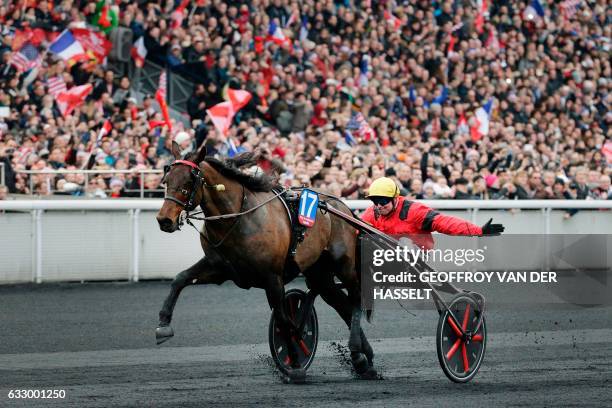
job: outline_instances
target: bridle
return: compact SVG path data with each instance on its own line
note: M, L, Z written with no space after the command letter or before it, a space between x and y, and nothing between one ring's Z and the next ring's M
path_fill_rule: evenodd
M170 165L164 166L164 175L162 181L163 182L172 167L176 165L185 165L191 168L190 174L191 174L193 182L192 184L191 193L182 187L178 192L190 198L186 202L182 201L175 197L167 194L167 190L163 200L171 201L183 207L187 214L195 209L195 199L199 185L205 186L206 184L201 170L197 164L187 160L177 160Z
M164 199L175 203L184 208L184 215L179 216L179 230L184 221L191 226L214 248L219 247L230 234L237 225L240 217L255 211L268 203L284 194L287 190L284 188L264 201L249 209L245 209L247 202L246 188L242 184L242 195L241 206L238 213L224 214L212 216L197 217L196 215L204 212L202 211L196 212L190 215L189 213L196 208L195 199L199 185L205 188L210 188L217 191L225 191L225 186L222 184L211 185L207 184L203 176L203 172L196 163L186 160L177 160L171 164L164 166L164 175L161 182L164 181L172 167L176 165L185 165L191 168L190 172L193 181L191 191L191 193L183 188L177 191L184 195L189 197L188 201L182 201L177 198L166 193ZM225 234L218 242L213 244L206 235L201 232L190 220L213 221L222 220L234 218L234 221Z

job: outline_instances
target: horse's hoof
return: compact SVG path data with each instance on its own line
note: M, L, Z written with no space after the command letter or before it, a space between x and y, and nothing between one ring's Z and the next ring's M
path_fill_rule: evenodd
M358 374L358 378L364 380L376 380L380 379L380 377L377 372L373 367L369 367L366 371L360 374Z
M295 368L288 371L287 380L285 381L286 383L301 384L305 383L306 377L306 370L302 368Z
M170 339L175 335L171 326L160 326L156 328L156 341L158 345L161 344Z
M350 354L353 367L357 375L361 375L369 370L370 366L366 357L364 353L354 352Z

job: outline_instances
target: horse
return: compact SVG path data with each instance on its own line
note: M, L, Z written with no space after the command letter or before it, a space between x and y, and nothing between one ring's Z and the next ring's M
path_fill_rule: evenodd
M160 311L156 337L158 344L170 339L174 334L171 323L174 307L181 292L187 285L218 284L232 280L239 288L248 289L252 287L264 289L269 304L288 349L291 366L288 376L297 380L305 377L305 370L299 365L296 347L290 339L301 338L286 308L284 285L300 273L305 276L307 286L319 293L326 303L333 307L350 329L348 346L351 353L351 360L358 378L369 379L377 378L373 363L374 353L361 327L361 291L357 255L358 231L335 215L319 210L315 224L307 231L303 240L289 259L292 228L283 203L273 188L278 186L275 176L268 174L253 174L243 171L244 167L256 165L259 155L250 152L222 160L207 155L206 146L182 159L178 145L173 141L171 150L175 160L166 170L164 178L166 189L164 202L156 217L161 230L170 233L179 230L184 212L188 214L199 206L208 219L200 231L200 242L205 256L193 265L177 274ZM351 210L339 200L328 200L328 204L352 216ZM348 293L344 292L334 281L334 277L338 278ZM289 268L295 273L287 274Z

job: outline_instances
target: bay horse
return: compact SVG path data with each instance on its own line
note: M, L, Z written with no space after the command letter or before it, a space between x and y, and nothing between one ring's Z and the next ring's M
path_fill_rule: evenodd
M257 164L257 154L245 153L230 159L220 160L207 156L205 146L181 160L179 146L173 141L172 150L175 161L165 173L166 193L163 205L156 216L161 230L170 233L180 228L182 211L190 212L199 206L207 217L251 211L242 216L206 221L200 232L200 241L204 254L203 258L187 269L177 274L171 285L170 291L159 314L159 324L155 332L158 345L174 335L170 325L175 305L182 290L188 285L217 284L230 280L244 290L252 287L264 289L270 306L286 343L291 364L289 378L302 379L306 372L299 365L296 346L290 339L301 338L285 307L285 285L298 274L286 274L292 230L284 205L273 190L277 185L275 177L265 174L254 175L244 172L242 168ZM349 341L352 363L359 378L376 379L376 371L373 367L373 352L361 327L361 289L356 256L357 242L357 231L338 217L319 210L315 223L307 232L291 260L292 270L304 274L308 287L317 291L326 302L334 308L350 329ZM329 200L328 204L352 216L349 208L338 200ZM341 281L348 295L335 284L334 276Z

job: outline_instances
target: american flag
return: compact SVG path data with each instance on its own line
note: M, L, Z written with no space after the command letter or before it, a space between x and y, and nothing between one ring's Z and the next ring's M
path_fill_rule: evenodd
M165 70L163 71L162 71L160 76L159 78L158 91L162 96L164 100L166 99L167 91L167 75Z
M354 130L356 135L360 137L365 141L373 140L376 136L375 132L369 125L362 114L359 112L352 116L348 123L346 127L347 130Z
M566 19L568 19L574 16L578 10L579 7L582 1L580 0L566 0L561 3L561 6L562 12Z
M47 79L47 85L49 93L53 96L54 100L58 94L67 90L67 87L62 75L59 75L54 77Z
M30 43L26 43L21 49L13 54L9 62L11 65L15 66L18 71L24 72L34 68L42 64L42 60L39 53L37 48Z

